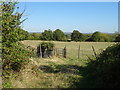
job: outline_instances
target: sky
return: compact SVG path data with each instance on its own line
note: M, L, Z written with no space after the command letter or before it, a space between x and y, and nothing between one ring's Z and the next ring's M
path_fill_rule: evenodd
M53 31L57 29L61 29L64 32L71 32L74 30L78 30L82 33L92 33L96 31L98 31L108 33L113 33L117 31L118 31L118 3L116 2L21 2L17 5L20 7L20 11L26 10L22 19L27 18L28 18L22 25L23 29L30 32L42 32L49 29Z
M19 0L17 1L24 2L118 2L120 0Z

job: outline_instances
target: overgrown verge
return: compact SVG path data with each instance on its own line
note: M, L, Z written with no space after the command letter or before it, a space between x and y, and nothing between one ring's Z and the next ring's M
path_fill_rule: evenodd
M120 44L116 44L116 45L109 47L105 50L98 56L93 60L88 63L86 67L85 66L83 71L81 71L81 73L83 77L83 79L79 79L78 77L79 81L77 82L73 82L75 83L71 86L74 87L82 87L87 88L85 87L90 88L120 88L120 76L119 78L120 74Z

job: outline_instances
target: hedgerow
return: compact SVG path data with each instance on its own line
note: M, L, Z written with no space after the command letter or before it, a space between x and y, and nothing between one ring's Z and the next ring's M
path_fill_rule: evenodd
M24 66L26 64L29 62L29 57L33 56L34 55L33 51L31 51L25 48L24 45L19 42L21 40L23 40L27 38L26 35L27 37L26 32L24 35L23 33L27 31L22 30L20 24L21 26L21 24L25 19L21 21L21 18L24 12L24 10L22 13L16 12L19 10L15 10L20 8L18 7L16 7L17 2L12 2L6 1L1 3L2 15L0 17L2 26L1 30L2 28L2 67L3 71L2 69L3 84L4 86L2 87L6 87L6 85L10 85L4 83L9 82L5 80L8 80L6 79L10 80L11 74L12 73L13 75L13 72L19 72ZM4 82L5 81L7 82Z
M96 59L88 63L87 67L86 68L87 71L85 72L87 72L86 76L89 80L94 81L95 81L95 82L91 84L91 88L93 84L93 87L111 88L120 88L120 76L119 78L120 74L120 44L118 44L120 43L116 44L112 46L109 47L105 50L97 57L96 58Z

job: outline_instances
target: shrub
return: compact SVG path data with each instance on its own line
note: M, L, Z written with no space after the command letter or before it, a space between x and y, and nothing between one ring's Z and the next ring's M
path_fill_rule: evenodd
M34 55L32 51L26 50L23 44L19 43L17 43L12 47L8 47L10 48L5 47L4 46L5 50L4 52L7 52L2 54L4 55L2 55L3 61L3 66L2 64L3 70L10 69L8 70L19 71L22 67L23 65L29 62L29 57L32 57Z
M21 22L21 18L24 12L20 13L16 9L20 8L18 7L16 7L17 2L10 2L9 0L5 2L2 2L1 5L1 11L2 15L0 16L1 22L2 29L1 27L2 33L2 70L3 68L2 73L2 77L4 82L2 83L9 82L10 77L12 77L12 72L19 72L20 70L21 69L25 67L23 66L29 62L29 56L30 58L33 54L34 53L30 51L26 49L25 49L24 45L18 42L21 40L27 39L28 35L29 36L28 32L25 31L21 29L21 24L25 19L22 21ZM5 86L7 85L3 84L4 86L2 87L7 87ZM11 86L9 83L7 86Z
M120 34L118 34L115 39L115 42L120 42Z
M97 81L96 82L92 84L96 85L96 87L112 88L114 88L119 87L120 89L120 76L119 78L120 72L120 51L119 53L120 49L120 44L116 44L116 45L109 47L105 50L94 60L89 63L88 64L87 68L89 68L88 70L89 72L87 76L92 80L93 80Z
M48 42L44 42L40 43L40 45L39 44L37 48L37 53L39 57L41 55L40 52L40 46L41 45L42 56L44 57L46 55L44 54L48 54L49 57L49 54L52 54L49 52L53 51L54 45L54 43ZM46 52L46 53L45 53L45 52Z

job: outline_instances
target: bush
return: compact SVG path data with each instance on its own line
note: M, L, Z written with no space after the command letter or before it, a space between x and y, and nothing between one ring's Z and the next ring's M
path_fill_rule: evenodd
M120 42L120 34L118 34L115 39L115 42Z
M51 53L52 50L53 52L54 44L50 42L43 42L41 43L40 44L40 45L38 45L37 49L37 53L39 57L41 55L40 52L40 46L41 44L41 49L43 58L45 55L46 54L49 56Z
M15 71L19 71L22 67L23 66L27 63L29 62L29 57L32 57L34 55L32 51L26 50L26 49L23 44L19 43L17 43L12 47L8 47L10 48L4 47L4 52L2 56L3 60L2 63L3 61L3 66L2 64L3 70L9 70L7 69Z
M35 55L31 51L26 49L23 44L19 43L20 40L24 40L28 38L29 34L29 33L23 30L20 25L21 25L21 24L25 19L21 21L22 16L24 12L20 13L18 11L20 10L16 10L20 7L16 7L17 2L12 2L8 0L9 1L3 2L1 4L1 13L2 15L0 16L1 22L1 27L2 25L1 31L2 29L2 70L3 68L2 73L2 77L4 82L5 81L4 83L9 82L9 81L15 72L19 72L20 70L21 69L25 67L23 66L29 62L29 57L32 57L30 56ZM2 87L11 87L11 84L9 83L5 84L3 84L4 86Z
M88 67L88 72L89 72L87 76L90 79L97 82L93 83L93 85L97 85L93 87L111 88L116 88L116 87L120 88L120 76L119 78L120 74L120 51L119 53L120 49L120 44L116 44L116 45L109 47L104 51L94 60L89 63L88 64L87 69Z

